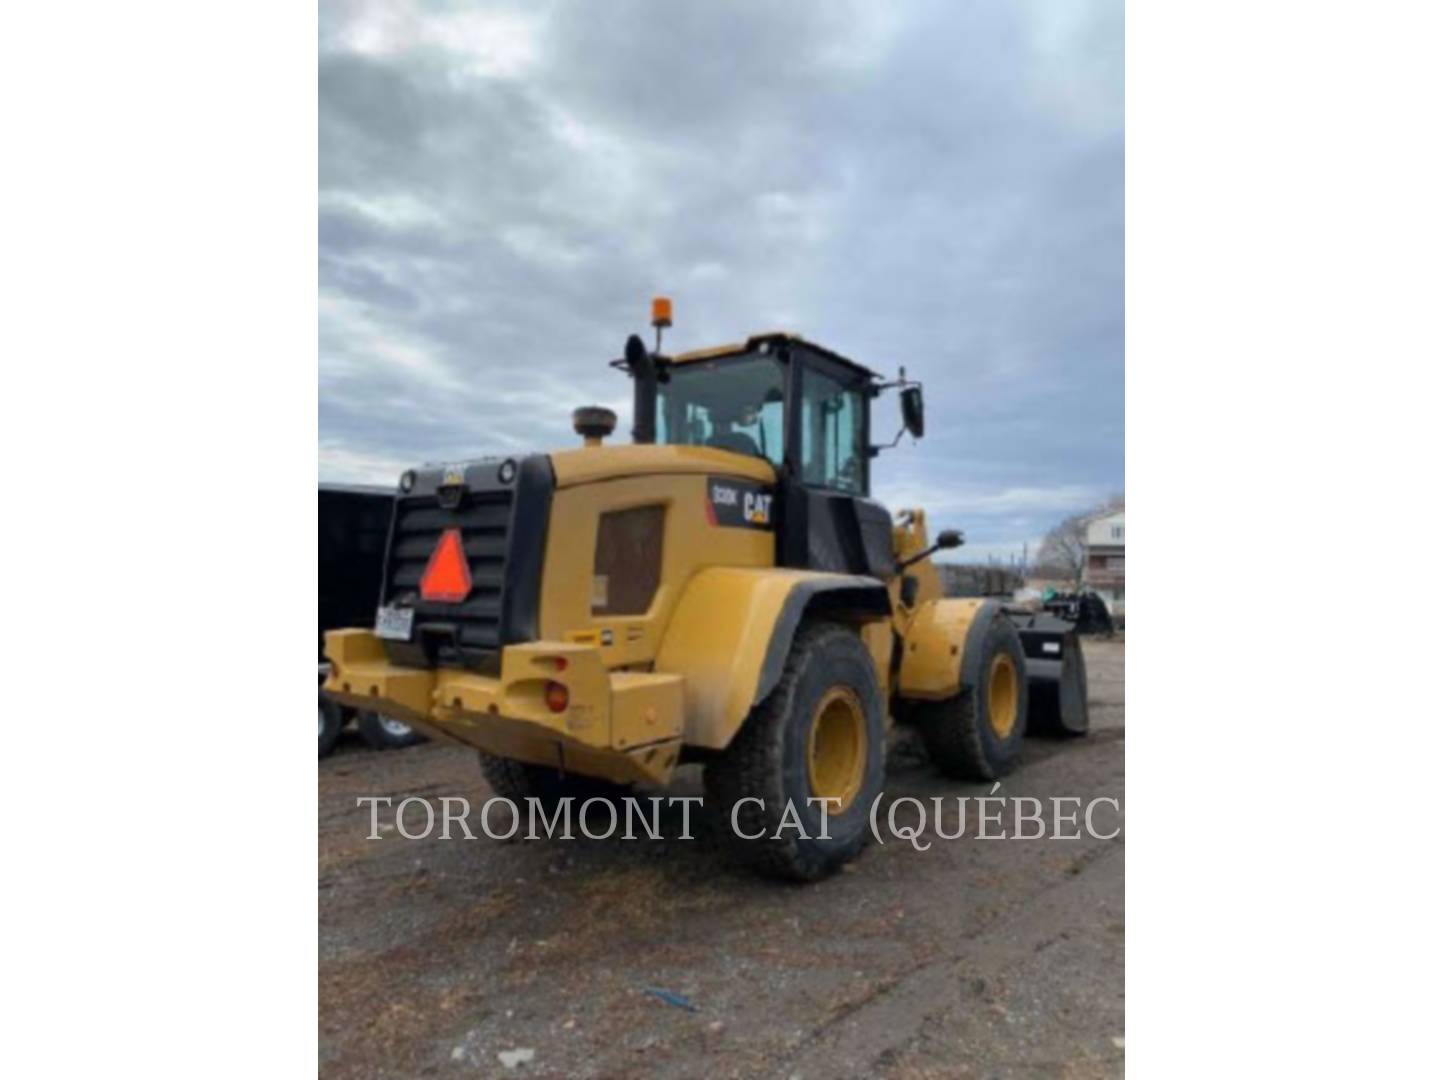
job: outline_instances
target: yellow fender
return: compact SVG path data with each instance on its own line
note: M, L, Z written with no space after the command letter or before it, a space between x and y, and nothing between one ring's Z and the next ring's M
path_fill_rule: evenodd
M727 746L754 706L765 698L779 681L797 627L807 611L823 611L827 616L860 623L888 623L891 607L885 586L876 579L860 576L774 568L711 568L699 572L689 580L667 627L655 663L655 671L684 677L685 744L717 749ZM888 662L888 633L869 637L885 641Z
M994 618L1005 617L1000 603L992 599L946 598L922 602L905 631L897 692L902 699L941 700L955 696L962 688L976 685L979 679L980 651L977 643L983 638Z

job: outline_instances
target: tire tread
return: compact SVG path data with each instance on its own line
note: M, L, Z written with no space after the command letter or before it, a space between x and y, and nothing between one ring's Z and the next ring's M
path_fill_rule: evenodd
M979 686L963 688L955 697L925 705L920 712L920 732L930 757L939 770L948 777L971 781L993 781L1010 772L1018 760L1018 749L1007 755L998 753L987 744L986 729L989 721L982 707L981 691L985 689L991 657L1000 649L1008 650L1016 662L1019 691L1018 712L1015 730L1006 742L1015 748L1023 741L1027 725L1028 699L1023 650L1018 633L1008 619L1001 616L995 619L980 643L982 650L980 670L985 673Z
M722 809L726 820L716 823L717 831L734 845L739 853L759 871L771 877L806 882L823 877L854 854L825 856L800 844L798 837L788 830L781 839L773 838L786 803L783 779L784 743L798 685L809 667L830 648L848 648L860 642L852 630L840 624L819 621L805 623L797 630L779 682L763 702L756 706L722 757L706 766L705 787ZM763 831L765 838L742 841L730 831L730 810L742 797L755 796L765 800L762 806L749 802L739 808L735 823L749 836Z

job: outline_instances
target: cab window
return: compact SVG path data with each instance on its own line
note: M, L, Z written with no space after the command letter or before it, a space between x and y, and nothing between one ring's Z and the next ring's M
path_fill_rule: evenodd
M775 358L759 354L687 362L670 367L667 380L658 387L656 440L661 444L706 446L764 458L778 467L784 460L784 368Z
M803 481L809 485L858 494L865 493L866 452L864 422L864 403L860 392L853 382L840 380L815 367L807 367L803 373L801 397L801 468Z

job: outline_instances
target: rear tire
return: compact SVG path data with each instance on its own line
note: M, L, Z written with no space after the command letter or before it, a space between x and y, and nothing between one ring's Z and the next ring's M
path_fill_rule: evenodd
M920 730L932 760L946 776L977 781L993 780L1010 772L1018 764L1026 729L1028 697L1023 650L1018 632L1008 618L1002 615L994 617L976 647L980 649L978 685L964 688L958 696L925 706L921 711Z
M404 748L425 741L425 737L417 732L409 725L393 717L370 711L360 713L357 725L360 734L367 744L374 749L380 750Z
M768 875L799 881L819 880L858 855L866 842L870 805L880 795L885 765L884 704L870 654L854 631L836 624L816 623L802 626L796 636L779 683L761 704L756 706L723 755L706 766L705 785L718 819L717 828L746 861ZM818 804L810 805L808 798L838 798L829 808L828 826ZM803 824L804 837L793 822ZM787 821L787 806L795 807Z
M333 751L345 722L345 717L339 705L321 698L319 702L319 758L324 758Z
M569 797L575 800L574 810L578 812L583 801L591 798L618 799L629 791L629 787L600 779L562 771L552 767L529 764L479 751L481 772L496 796L506 798L522 808L528 798L535 798L548 808L558 804L561 798Z

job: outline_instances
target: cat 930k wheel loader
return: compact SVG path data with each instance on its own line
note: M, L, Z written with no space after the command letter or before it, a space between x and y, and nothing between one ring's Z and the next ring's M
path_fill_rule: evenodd
M671 305L654 302L655 350L633 335L616 365L634 381L633 443L607 446L617 418L605 408L575 410L579 448L416 468L399 479L375 627L328 632L326 694L342 705L398 717L430 736L473 746L496 793L518 799L590 792L607 785L665 784L681 763L704 763L707 810L748 838L736 845L768 871L805 881L821 877L858 853L868 833L870 805L881 791L887 733L893 723L915 724L938 769L957 777L991 781L1015 767L1029 721L1080 734L1086 729L1083 661L1068 625L1049 616L1017 621L995 599L944 599L931 554L962 543L956 532L929 538L923 509L891 513L870 498L873 402L887 390L898 390L904 433L924 434L923 390L903 377L893 383L828 349L786 333L760 334L740 344L667 356L659 351ZM1030 706L1033 680L1049 705L1041 717ZM804 829L779 828L786 813L798 814Z

